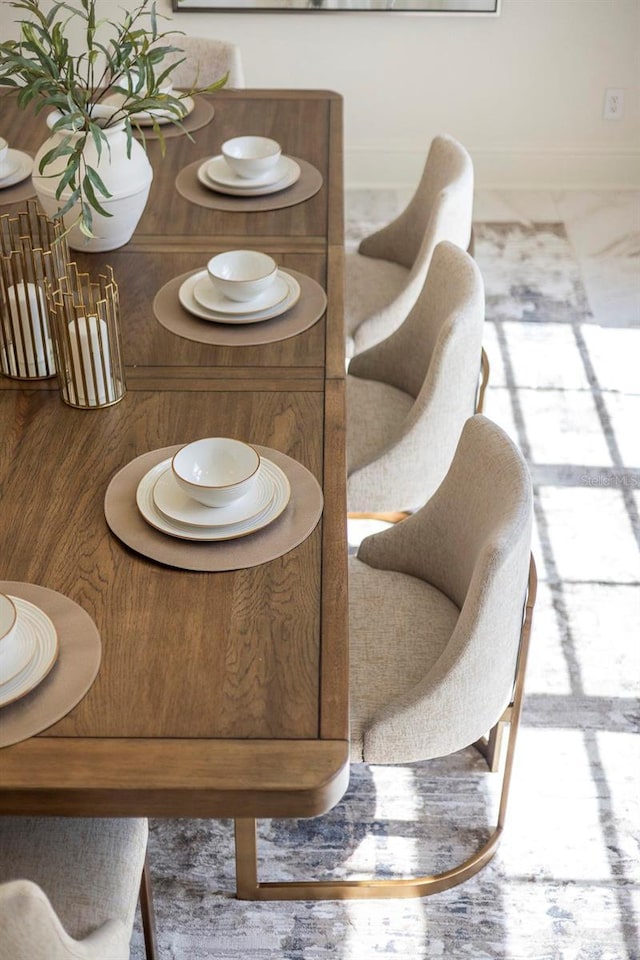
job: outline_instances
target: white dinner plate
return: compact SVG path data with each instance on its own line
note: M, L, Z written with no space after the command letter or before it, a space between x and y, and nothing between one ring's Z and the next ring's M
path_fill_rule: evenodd
M31 632L16 629L11 636L5 639L0 645L0 692L4 685L26 667L36 651L36 638ZM15 602L15 597L11 599Z
M179 539L207 542L223 541L243 537L259 530L271 523L283 512L290 498L290 486L287 477L277 465L262 456L261 463L267 471L271 473L274 495L270 503L259 514L246 520L220 527L189 527L165 517L154 504L153 491L156 483L165 470L170 460L165 460L155 466L141 479L136 492L136 502L141 514L147 523L159 531Z
M245 324L258 322L279 316L291 308L298 300L300 296L300 286L297 280L285 271L279 270L277 275L285 277L289 287L289 292L283 300L271 308L234 315L209 310L197 302L194 295L194 287L204 276L208 277L207 271L203 270L191 275L181 285L178 292L178 297L181 304L185 309L196 317L218 323L235 324Z
M35 648L34 652L22 669L0 686L0 707L9 704L31 692L47 675L53 666L58 655L58 637L52 621L40 608L23 599L12 597L18 612L16 627L16 633L27 638L27 642L32 642Z
M0 190L7 188L23 181L32 173L34 161L32 157L21 151L9 148L8 153L8 159L17 161L17 166L13 173L0 179Z
M194 285L193 296L200 305L213 312L234 315L240 314L245 315L271 308L282 302L289 293L289 285L285 276L278 272L270 286L258 296L248 301L234 301L222 294L212 281L208 274L202 278Z
M4 165L4 169L0 177L0 185L7 179L17 172L20 166L20 159L16 156L14 151L13 155L7 151L6 161Z
M274 185L289 175L292 169L290 164L294 162L285 156L281 156L271 169L257 177L247 178L239 176L229 165L223 155L218 155L210 160L206 167L206 173L210 181L217 186L230 187L243 190Z
M254 484L248 493L230 504L220 507L207 507L186 494L179 486L171 468L171 460L166 461L166 468L156 481L153 490L153 499L156 507L166 518L190 527L216 528L251 519L264 510L274 497L275 489L271 471L261 458L260 466L256 474Z
M266 195L281 191L293 185L299 178L301 174L300 166L292 158L284 157L288 164L286 176L271 184L248 187L232 187L213 181L206 171L212 160L205 160L197 169L197 178L202 185L215 192L236 196L242 196L246 197Z

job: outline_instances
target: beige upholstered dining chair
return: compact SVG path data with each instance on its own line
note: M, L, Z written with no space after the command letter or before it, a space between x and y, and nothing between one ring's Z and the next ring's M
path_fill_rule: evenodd
M411 897L442 891L471 877L493 857L503 833L515 744L522 702L524 677L535 592L535 567L530 556L532 500L529 474L521 453L505 433L488 419L477 414L466 423L450 470L434 495L419 512L381 533L364 539L349 569L350 621L351 761L379 764L410 763L448 755L475 744L487 758L491 769L498 769L498 745L504 726L510 725L497 826L479 849L460 865L436 875L409 879L259 883L257 877L255 820L236 820L236 851L238 895L246 899L325 899Z
M448 470L465 421L475 412L484 320L484 289L480 271L471 256L450 242L442 242L435 248L424 288L405 322L385 340L351 359L347 381L347 500L350 513L404 511L417 509L433 494Z
M422 290L435 246L442 240L450 241L465 249L469 246L471 234L473 199L473 168L471 159L465 148L451 136L436 136L431 144L420 182L407 208L388 225L361 241L357 252L347 254L345 260L345 305L346 355L350 357L385 339L405 320Z
M173 62L178 64L171 74L171 82L175 88L188 90L195 86L208 86L221 78L225 73L229 74L226 89L243 88L245 84L240 48L233 43L211 38L185 35L178 33L168 33L162 40L163 45L170 44L179 48L183 52L169 54L163 62L163 68Z
M148 830L147 819L85 819L50 817L2 817L0 821L0 960L128 960L137 899L140 894L147 959L155 960L156 953L151 894L147 876L144 870Z

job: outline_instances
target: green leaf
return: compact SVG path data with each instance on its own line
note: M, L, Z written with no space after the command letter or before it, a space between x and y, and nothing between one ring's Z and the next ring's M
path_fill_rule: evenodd
M86 167L87 172L83 178L82 183L82 188L92 208L105 217L110 217L113 215L103 208L98 199L88 173L90 168Z
M87 166L86 169L86 175L90 180L93 186L102 193L102 195L108 198L112 196L111 194L104 184L98 173L94 168Z
M38 166L39 173L42 174L47 166L57 159L64 156L71 156L74 152L73 148L70 145L70 138L66 137L57 146L47 152L41 159Z
M66 215L80 199L80 192L79 188L76 188L69 197L61 208L56 212L55 217L56 219L60 219Z
M61 177L57 186L55 195L58 200L60 199L66 187L71 184L72 188L76 185L72 182L78 169L77 165L69 164Z
M106 142L106 138L101 128L96 124L90 122L89 127L97 153L98 160L102 159L101 158L103 148Z
M89 239L93 239L94 235L91 228L92 226L92 220L89 206L83 211L83 214L79 220L78 223L79 230Z

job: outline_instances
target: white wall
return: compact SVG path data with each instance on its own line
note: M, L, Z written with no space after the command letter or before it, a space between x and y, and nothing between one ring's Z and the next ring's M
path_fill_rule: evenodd
M479 186L567 187L640 187L640 0L504 0L500 18L454 16L439 17L377 13L236 13L173 13L175 29L236 41L241 46L248 86L330 88L344 95L347 184L390 186L414 184L432 135L445 130L465 142L474 159ZM602 116L606 87L625 88L624 119L607 123ZM2 36L15 35L10 22L16 13L2 9ZM113 7L134 5L134 0L103 0ZM170 15L171 0L159 0L158 9Z

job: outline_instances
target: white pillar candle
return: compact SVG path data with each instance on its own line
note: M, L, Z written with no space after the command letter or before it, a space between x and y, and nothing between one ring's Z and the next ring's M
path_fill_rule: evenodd
M75 383L74 402L91 405L103 404L115 399L112 382L111 363L107 324L96 316L80 317L69 322L68 329L71 347L73 372L71 389Z
M21 282L7 288L13 342L15 355L9 350L8 363L8 372L15 376L46 376L54 371L53 351L49 333L48 316L43 289L32 282Z

